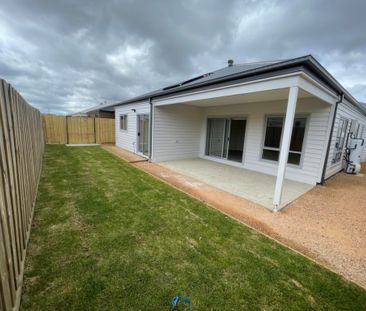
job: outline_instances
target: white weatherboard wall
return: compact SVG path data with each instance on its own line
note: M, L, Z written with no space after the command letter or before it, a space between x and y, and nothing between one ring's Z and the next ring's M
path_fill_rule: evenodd
M277 101L275 102L250 103L235 105L226 105L222 106L205 108L201 130L200 156L206 158L205 153L207 118L216 116L227 117L235 117L239 116L247 118L246 136L244 146L244 164L240 165L244 168L272 175L276 175L278 166L276 162L261 159L265 127L266 115L284 115L286 111L287 101ZM307 123L304 141L301 166L287 165L286 178L310 184L315 184L320 181L323 165L322 160L325 150L324 145L327 141L327 135L326 135L331 106L315 98L299 99L297 104L296 115L307 115Z
M150 114L150 106L148 101L144 101L142 102L122 105L116 107L115 112L116 139L116 145L121 148L128 150L132 152L136 152L137 148L137 114ZM120 130L120 115L128 115L127 120L127 130ZM136 109L136 112L132 111L132 109Z
M328 178L343 169L345 164L343 160L340 161L336 163L332 163L337 132L341 118L344 118L348 120L348 124L347 133L348 133L351 124L350 124L352 120L356 120L359 123L364 125L363 139L366 139L366 116L361 113L358 109L349 103L350 102L345 101L344 103L339 103L335 121L331 144L330 146L329 155L325 177ZM362 161L366 161L366 149L364 146ZM341 158L343 159L343 154Z
M199 157L201 129L203 120L202 109L197 107L186 105L171 105L165 106L154 107L153 140L153 161L156 162L181 159L195 158Z
M364 145L363 152L361 156L361 162L366 162L366 123L364 126L364 129L362 137L364 140Z

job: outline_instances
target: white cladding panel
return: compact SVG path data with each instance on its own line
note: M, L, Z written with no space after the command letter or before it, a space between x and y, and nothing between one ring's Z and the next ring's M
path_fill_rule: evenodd
M326 173L325 177L328 178L343 169L345 164L343 160L340 161L336 163L332 163L334 152L336 137L339 125L341 118L348 120L347 134L349 130L352 120L356 120L360 124L364 126L363 137L365 140L366 136L366 116L362 114L359 110L349 103L345 102L338 105L338 108L332 136L332 139L330 147ZM362 156L361 157L361 161L366 161L366 148L364 147ZM343 159L343 154L341 158Z
M202 109L197 107L186 105L172 105L166 106L154 107L153 140L153 161L158 162L178 159L193 158L199 157L201 129L203 121L202 114Z
M116 141L116 145L121 148L128 150L132 152L136 152L137 148L137 114L150 114L150 106L148 101L143 101L145 102L141 102L123 105L116 107L115 112ZM127 115L127 130L120 130L120 115ZM135 108L136 112L133 111Z

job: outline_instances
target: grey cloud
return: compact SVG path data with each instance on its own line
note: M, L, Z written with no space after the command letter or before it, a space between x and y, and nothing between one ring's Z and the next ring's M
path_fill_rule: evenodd
M363 16L366 8L365 1L249 1L149 1L87 1L3 0L0 4L0 75L14 85L28 101L45 112L70 113L106 101L117 101L140 94L195 75L225 66L227 58L233 58L239 62L289 58L311 53L360 100L366 101L364 73L366 69L366 22Z

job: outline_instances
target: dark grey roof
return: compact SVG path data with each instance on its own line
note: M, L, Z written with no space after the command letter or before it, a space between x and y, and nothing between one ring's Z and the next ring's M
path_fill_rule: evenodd
M187 80L172 86L191 85L195 85L195 84L213 80L216 79L233 75L261 67L271 65L282 61L268 61L266 62L258 62L239 64L234 64L231 66L227 66L218 70L201 75ZM168 89L167 87L162 90Z
M277 63L281 63L285 60L279 60L275 61L268 61L248 63L238 64L234 64L231 66L227 66L220 69L197 76L191 78L187 80L181 81L176 83L154 91L146 93L128 100L113 104L116 105L115 106L138 101L153 97L171 93L172 92L178 92L190 88L198 87L211 82L214 82L223 78L227 78L236 76L239 74L247 72L264 67L267 67Z
M272 61L241 64L235 64L232 66L228 66L212 72L206 73L196 77L183 81L177 83L158 90L138 96L128 100L109 105L111 107L153 98L169 95L175 93L189 92L195 89L203 89L224 84L234 84L243 81L254 80L259 79L265 76L269 77L281 74L293 72L303 71L309 74L318 81L327 87L333 90L338 94L344 94L344 97L366 114L366 107L356 100L312 55L307 55L301 57L278 61Z
M273 61L257 62L241 64L235 64L231 66L227 66L223 68L210 72L197 76L191 78L187 80L181 81L157 90L147 93L141 95L119 103L113 105L119 105L149 98L168 93L172 91L176 92L182 90L187 88L185 87L192 87L196 86L222 78L226 78L232 76L255 69L278 63L283 61Z

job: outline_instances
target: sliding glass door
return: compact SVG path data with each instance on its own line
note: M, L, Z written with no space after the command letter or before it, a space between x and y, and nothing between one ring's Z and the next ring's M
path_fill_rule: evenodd
M242 162L243 151L245 131L246 124L246 120L242 119L213 118L212 118L209 118L207 124L206 153L206 155L230 160L238 162Z
M208 119L208 124L207 147L207 155L213 156L216 157L224 157L226 141L226 135L227 120L225 119Z

